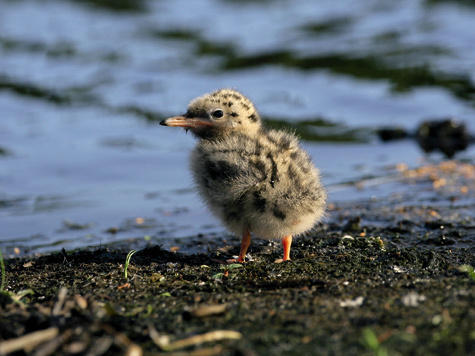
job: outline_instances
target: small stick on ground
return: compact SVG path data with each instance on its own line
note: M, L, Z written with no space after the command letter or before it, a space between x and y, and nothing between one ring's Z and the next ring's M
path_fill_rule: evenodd
M238 332L229 330L217 330L202 334L193 336L185 339L170 342L168 336L160 336L156 330L152 325L149 325L149 332L152 339L158 347L165 351L172 351L184 348L191 346L196 346L206 342L221 341L219 340L231 339L238 340L242 338L242 334Z
M8 340L0 342L0 354L7 354L24 349L32 350L38 345L48 341L54 338L58 335L59 331L58 327L52 327L50 328L34 332L17 338L12 340Z

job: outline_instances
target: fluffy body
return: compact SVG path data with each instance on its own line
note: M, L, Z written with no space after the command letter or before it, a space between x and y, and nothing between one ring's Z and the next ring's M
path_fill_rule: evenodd
M298 146L297 138L291 133L261 130L255 135L251 136L241 133L211 140L201 140L191 155L191 168L201 196L215 215L235 234L243 234L247 230L263 238L280 238L284 236L301 234L311 229L324 213L326 195L319 178L319 173L307 153Z

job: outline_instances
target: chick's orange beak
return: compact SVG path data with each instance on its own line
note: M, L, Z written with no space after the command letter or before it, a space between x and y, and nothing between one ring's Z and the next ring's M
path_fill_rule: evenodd
M201 126L213 126L213 124L210 120L202 118L192 118L188 117L185 115L181 115L179 116L171 117L160 122L160 125L175 127L194 128Z

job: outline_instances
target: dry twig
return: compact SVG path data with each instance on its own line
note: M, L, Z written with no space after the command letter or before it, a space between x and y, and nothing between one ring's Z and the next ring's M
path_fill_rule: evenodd
M8 340L0 342L0 355L5 355L12 352L29 349L34 349L38 345L54 338L58 335L59 329L55 327L50 328L34 332L17 338L12 340Z

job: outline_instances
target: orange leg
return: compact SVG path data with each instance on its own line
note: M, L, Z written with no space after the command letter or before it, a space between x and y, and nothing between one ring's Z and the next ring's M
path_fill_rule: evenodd
M289 235L282 238L283 249L284 249L283 261L290 260L290 252L292 240L292 235Z
M246 253L251 242L251 235L249 231L247 231L243 234L241 242L241 247L239 256L237 260L239 262L244 262Z

